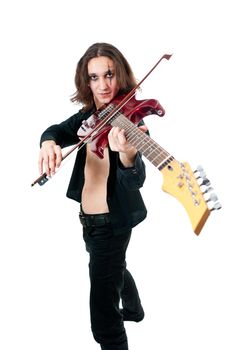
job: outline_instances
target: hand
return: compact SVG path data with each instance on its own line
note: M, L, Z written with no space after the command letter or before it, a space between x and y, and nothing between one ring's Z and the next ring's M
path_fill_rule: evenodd
M116 151L120 153L120 159L122 163L125 167L132 167L134 164L135 157L137 153L137 149L128 142L125 136L125 132L124 129L120 129L119 127L113 127L109 133L108 136L109 145L112 151ZM147 128L146 125L144 125L139 127L143 132L147 132Z
M43 166L45 169L45 171L48 176L50 176L55 174L55 169L59 167L61 163L62 159L62 155L61 148L60 146L56 145L55 141L51 140L47 140L42 143L42 146L39 155L38 165L40 174L43 174Z
M108 137L109 145L112 151L123 152L121 153L126 153L134 149L136 153L136 150L127 140L125 136L125 130L118 127L113 127L110 131L108 135Z

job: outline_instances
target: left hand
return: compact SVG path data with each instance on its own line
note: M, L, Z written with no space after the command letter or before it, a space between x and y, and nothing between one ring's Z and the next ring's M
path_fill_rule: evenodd
M125 136L125 130L118 127L113 127L109 133L108 136L109 146L112 151L118 151L120 155L120 159L122 163L125 167L130 167L134 165L134 161L137 153L137 149L128 142ZM147 128L146 125L144 125L139 127L143 132L147 132Z
M114 151L125 153L129 152L134 150L136 153L136 150L127 140L125 136L125 130L118 127L112 127L112 128L109 133L108 136L109 145L111 150Z

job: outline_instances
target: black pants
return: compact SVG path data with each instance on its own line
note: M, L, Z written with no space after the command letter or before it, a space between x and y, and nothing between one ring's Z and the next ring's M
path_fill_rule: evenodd
M132 276L126 268L125 254L131 235L131 230L115 235L111 228L111 224L105 224L104 226L98 227L83 227L83 235L86 245L87 250L90 255L89 270L91 287L90 294L90 302L91 324L93 335L95 339L101 346L101 350L128 350L128 345L126 332L124 326L123 312L125 312L127 321L132 315L132 320L139 321L138 316L140 317L143 311L136 286ZM121 298L122 300L123 310L119 310L119 304Z

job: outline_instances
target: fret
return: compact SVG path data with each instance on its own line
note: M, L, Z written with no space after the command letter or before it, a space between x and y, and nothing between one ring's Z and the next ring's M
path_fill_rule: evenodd
M128 119L122 114L119 111L115 116L110 123L113 126L117 126L124 130L128 141L139 151L155 166L160 170L172 160L174 159L169 153L160 146L145 133L142 131Z

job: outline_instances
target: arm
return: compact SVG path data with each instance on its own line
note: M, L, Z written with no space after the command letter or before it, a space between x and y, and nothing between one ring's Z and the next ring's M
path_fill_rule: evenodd
M144 163L141 158L141 154L127 141L125 137L124 130L120 130L117 126L111 129L108 137L109 143L111 150L119 152L119 162L117 172L117 176L119 181L126 189L131 190L136 190L140 188L143 184L145 180L145 167ZM147 131L147 127L145 125L139 127L145 132Z
M123 185L125 189L130 190L137 190L143 186L146 177L145 166L144 162L143 161L139 152L137 152L134 161L133 165L130 167L124 167L119 158L119 162L117 170L117 175L119 182Z
M43 142L48 140L52 140L58 145L62 148L72 145L78 142L79 140L77 135L77 131L81 123L82 119L82 114L79 112L71 117L64 121L59 124L55 124L49 127L42 133L40 141L41 146Z
M48 176L54 175L55 169L59 167L61 163L62 159L62 153L61 148L76 144L79 140L77 135L77 131L81 123L83 114L79 112L61 123L53 125L48 128L42 133L40 141L41 148L40 150L38 164L40 174L43 174L43 167Z
M50 176L55 174L55 169L59 167L61 163L62 159L62 153L60 145L56 145L55 141L51 140L47 140L42 142L41 148L39 154L38 164L39 172L42 176L43 172L43 168L44 168L47 175Z

